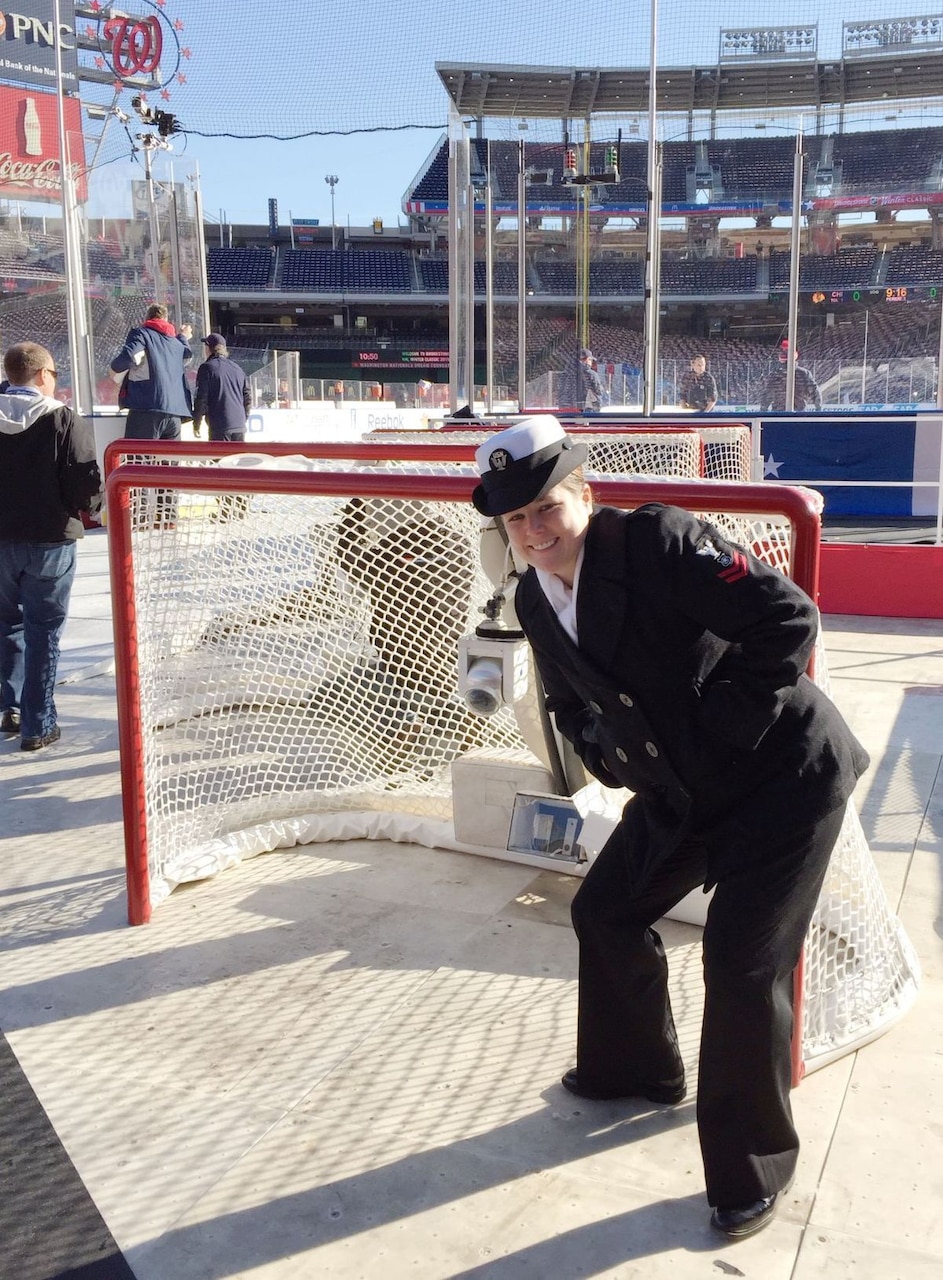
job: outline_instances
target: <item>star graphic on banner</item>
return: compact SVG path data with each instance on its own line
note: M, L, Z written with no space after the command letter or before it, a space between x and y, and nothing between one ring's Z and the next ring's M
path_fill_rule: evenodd
M85 34L88 39L93 39L96 34L95 28L91 24L87 24L85 28Z
M184 31L184 24L182 20L178 18L174 22L174 29L178 31Z
M182 85L187 84L187 78L185 74L179 71L176 77L176 82Z
M94 59L94 65L99 69L103 69L105 65L105 61L103 57L97 56Z
M781 461L776 461L772 452L768 458L764 456L764 479L772 477L779 479L779 469L785 464Z
M124 83L120 80L115 80L113 84L114 93L119 94L123 91L125 87Z
M181 54L185 59L189 60L192 56L192 50L188 47L181 47Z
M169 91L166 88L161 91L160 97L165 101L170 101L171 95Z
M166 5L166 0L154 0L158 8L162 8Z
M97 13L101 10L102 6L101 5L100 0L92 0L89 6L91 10Z

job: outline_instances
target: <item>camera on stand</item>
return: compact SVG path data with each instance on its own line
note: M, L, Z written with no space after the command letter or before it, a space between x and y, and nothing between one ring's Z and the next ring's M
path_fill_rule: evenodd
M476 714L486 717L494 714L504 706L510 706L527 692L529 663L527 644L522 633L510 631L500 625L484 624L474 634L459 638L459 691L467 707Z

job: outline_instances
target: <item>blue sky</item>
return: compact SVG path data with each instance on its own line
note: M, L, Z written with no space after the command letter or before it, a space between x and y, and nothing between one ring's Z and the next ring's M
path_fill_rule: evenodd
M282 223L291 215L330 221L329 172L338 176L335 198L338 222L366 226L376 215L395 225L406 187L432 149L447 119L447 98L435 70L436 61L565 66L636 66L648 63L651 0L630 0L619 7L607 0L478 0L473 4L419 4L412 0L319 0L319 4L218 5L199 0L164 0L163 11L171 23L183 24L175 35L189 55L179 60L187 83L169 85L170 100L153 102L178 116L184 127L206 134L299 133L431 124L432 128L313 137L291 142L191 135L173 140L175 172L199 169L206 213L235 222L265 222L268 196L277 198ZM762 0L657 0L659 61L663 65L710 65L717 61L719 29L762 23L818 23L820 52L835 57L840 50L842 17L869 18L939 11L939 6L912 0L792 0L789 6ZM130 152L125 136L113 130L104 157ZM118 162L110 175L117 179L126 166Z

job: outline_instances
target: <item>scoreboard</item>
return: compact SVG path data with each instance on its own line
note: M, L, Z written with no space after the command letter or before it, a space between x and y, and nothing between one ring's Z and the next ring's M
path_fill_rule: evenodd
M892 286L878 289L874 288L841 289L835 290L818 290L806 295L813 305L833 305L845 303L872 302L883 301L890 303L905 303L911 301L937 301L941 296L941 286L910 286Z

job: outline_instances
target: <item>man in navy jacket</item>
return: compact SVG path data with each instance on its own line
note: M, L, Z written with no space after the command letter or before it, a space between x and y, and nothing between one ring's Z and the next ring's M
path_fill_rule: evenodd
M196 393L194 406L193 427L194 436L199 438L204 417L209 425L209 434L212 441L241 443L245 440L247 416L251 406L251 395L244 372L236 362L229 358L225 339L220 333L211 333L202 340L208 356L197 372ZM222 495L219 502L218 519L224 520L244 515L248 508L248 499L243 495Z
M219 333L211 333L202 340L208 356L197 372L196 389L193 417L193 433L198 438L204 418L209 422L209 440L241 442L245 439L247 416L251 406L251 395L244 372L236 362L229 358L225 338Z

